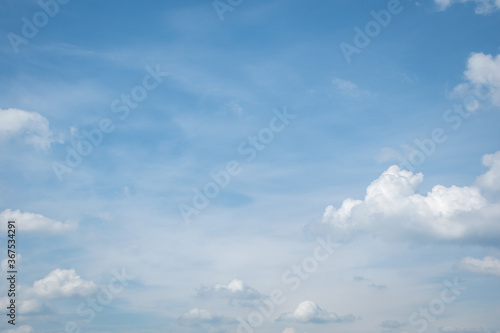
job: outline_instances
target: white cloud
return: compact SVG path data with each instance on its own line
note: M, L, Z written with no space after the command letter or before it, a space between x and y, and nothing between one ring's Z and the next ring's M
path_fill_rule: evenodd
M77 228L78 224L73 221L60 222L60 221L53 220L42 215L28 212L22 212L18 210L14 210L6 209L0 213L0 219L7 221L8 220L12 220L16 221L16 225L19 230L26 232L38 231L51 232L55 233L74 230Z
M500 236L500 227L497 222L500 217L500 205L490 203L483 197L479 188L435 185L426 195L417 194L417 189L423 180L423 175L400 169L395 165L390 167L377 179L368 186L364 200L346 199L338 209L329 205L324 212L322 223L333 229L333 233L336 238L342 240L347 240L359 233L370 233L391 240L404 238L413 239L454 240L480 242L496 242Z
M459 268L467 271L480 274L491 275L495 276L500 277L500 260L491 256L487 256L482 259L478 259L470 257L466 257L462 259L458 265Z
M469 99L468 104L472 103L471 98L478 104L482 102L488 102L495 106L500 106L500 55L494 56L482 53L473 53L469 58L467 62L467 68L464 73L464 76L467 81L456 86L453 91L452 96L460 98Z
M260 300L264 298L264 295L260 294L257 290L248 286L242 280L234 279L226 284L215 284L211 286L202 286L197 292L197 296L201 297L214 298L226 298L233 302L237 301L241 305L245 305L249 302L245 302L247 301Z
M369 92L360 89L356 84L351 81L338 78L332 78L332 83L345 95L353 97L356 97L364 95L369 95Z
M495 82L500 82L500 55L498 55L494 58L491 54L478 53L474 53L468 58L467 69L465 72L465 77L473 83L477 84L481 84Z
M476 4L475 13L480 14L489 14L499 9L500 9L500 0L435 0L435 3L439 6L440 10L444 10L453 4L458 3L462 3L473 2Z
M29 143L38 148L45 149L50 147L51 143L56 142L60 142L60 140L56 138L50 129L48 120L37 112L30 112L13 108L7 109L0 109L0 139L6 139L15 136L21 136Z
M490 168L486 173L478 177L477 182L478 186L484 189L495 191L500 191L500 151L494 154L490 154L484 155L482 161L483 165Z
M34 282L33 289L34 294L41 297L51 298L66 297L75 296L73 295L87 296L97 291L97 288L93 281L86 281L76 274L74 269L65 270L61 269L56 269L51 272L44 278Z
M500 106L500 55L493 57L492 55L481 53L473 53L468 60L467 69L464 74L467 79L474 85L482 85L491 90L491 100L494 105Z
M278 321L288 322L311 323L315 323L346 322L350 322L356 319L353 315L339 316L335 313L326 311L318 306L315 302L311 301L305 301L300 303L295 311L281 314L277 320Z
M187 313L182 315L178 319L179 323L184 326L191 326L212 325L231 324L236 323L236 320L230 317L219 315L213 314L206 310L202 309L194 308Z
M5 332L7 333L34 333L35 331L32 326L27 325L23 325L19 327L14 329L10 329Z

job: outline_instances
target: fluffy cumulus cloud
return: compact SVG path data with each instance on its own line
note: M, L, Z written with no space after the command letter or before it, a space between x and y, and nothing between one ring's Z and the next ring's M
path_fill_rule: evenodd
M417 193L418 186L423 182L423 175L400 169L398 166L391 166L367 187L364 200L346 199L339 208L328 206L323 215L322 224L328 226L337 239L347 241L359 233L370 233L388 240L405 239L415 241L426 240L424 241L437 240L497 244L500 237L500 226L498 222L500 215L500 204L488 202L477 187L465 187L436 185L425 195ZM497 187L499 183L493 183L489 186Z
M250 302L251 303L261 300L266 297L253 288L247 285L243 281L236 279L234 279L226 284L215 284L211 286L203 286L198 289L197 294L198 297L211 298L225 298L229 299L230 303L234 304L245 305Z
M53 132L50 130L48 120L37 112L30 112L13 108L7 109L0 109L0 139L6 139L17 136L23 137L26 142L33 145L38 148L45 149L49 147L54 142L60 142L60 140L54 136Z
M458 265L459 268L468 271L475 273L495 276L500 277L500 260L491 256L487 256L482 259L479 259L470 257L466 257L462 259Z
M51 272L44 278L34 282L33 289L33 293L38 296L48 298L68 297L76 295L83 296L87 296L96 292L97 288L93 281L88 281L84 280L76 273L74 269L65 270L63 269L56 269Z
M494 154L490 154L483 156L482 164L490 168L486 173L478 177L477 182L478 186L484 189L495 191L500 191L500 151Z
M77 223L73 221L62 222L48 218L40 214L33 213L27 212L22 212L18 210L14 210L6 209L0 213L0 219L5 221L10 220L16 221L16 224L19 229L24 232L33 232L37 231L57 233L62 232L69 231L73 230L77 228Z
M500 9L500 0L434 0L441 10L445 10L446 9L453 4L458 3L466 3L471 2L475 4L475 12L478 14L489 14L499 9Z
M277 321L286 322L311 323L322 324L322 323L343 322L353 322L356 318L351 314L344 316L339 316L335 313L326 311L318 306L315 302L311 301L305 301L300 303L295 311L281 314L277 320Z
M195 308L186 313L180 316L178 319L179 324L183 326L200 326L207 325L212 326L227 324L233 324L237 322L236 320L230 317L225 316L221 315L213 314L206 310Z

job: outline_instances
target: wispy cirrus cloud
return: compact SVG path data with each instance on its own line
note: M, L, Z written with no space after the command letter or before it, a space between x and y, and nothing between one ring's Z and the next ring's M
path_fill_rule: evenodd
M474 3L476 7L475 8L475 13L480 14L490 14L500 9L500 0L435 0L435 2L438 6L440 10L445 10L452 5L456 3Z

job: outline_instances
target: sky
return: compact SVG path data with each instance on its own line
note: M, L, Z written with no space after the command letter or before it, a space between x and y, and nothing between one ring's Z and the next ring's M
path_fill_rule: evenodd
M500 86L500 0L336 0L332 1L258 0L121 1L69 0L0 0L0 275L1 332L13 333L85 332L156 333L365 333L500 333ZM9 288L8 221L16 221L16 297L7 296ZM16 306L15 326L7 314L13 298Z

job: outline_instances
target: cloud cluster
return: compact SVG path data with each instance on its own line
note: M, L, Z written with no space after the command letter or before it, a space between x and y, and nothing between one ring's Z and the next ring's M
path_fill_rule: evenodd
M30 112L13 108L7 109L0 109L0 139L6 139L17 136L23 137L27 143L31 144L40 149L46 149L50 147L51 143L56 142L60 142L60 140L56 138L50 129L48 120L37 112Z
M33 231L51 232L56 233L74 230L77 228L78 224L74 221L70 221L62 222L48 218L40 214L33 213L27 212L23 212L16 210L6 209L0 213L0 219L5 221L10 220L16 221L17 227L24 232L35 232Z
M195 308L186 313L180 316L178 319L179 324L183 326L193 326L212 325L233 324L237 322L235 319L226 316L213 314L206 310Z
M335 313L326 311L318 306L315 302L311 301L305 301L300 303L295 311L281 314L277 320L283 322L311 323L322 324L326 323L341 322L353 322L356 318L351 314L344 316L339 316Z
M440 10L444 10L453 4L458 3L464 3L471 2L475 3L476 7L475 9L475 13L480 14L489 14L499 9L500 9L500 0L435 0L435 3L439 6Z
M88 281L84 280L76 273L74 269L65 270L63 269L55 269L42 279L34 282L33 289L33 293L38 296L48 298L68 297L76 295L83 296L88 296L96 292L97 288L93 281Z
M462 259L458 265L459 268L467 271L480 274L491 275L495 276L500 277L500 260L491 256L487 256L482 259L478 259L470 257L466 257Z
M496 203L491 203L483 196L479 187L457 186L446 187L441 185L434 186L431 191L424 195L417 193L418 186L423 182L423 175L419 173L415 174L409 171L402 170L396 165L390 167L368 186L363 200L345 199L339 209L329 205L323 214L322 224L328 226L337 240L347 241L358 234L363 233L369 233L387 240L433 241L432 240L497 244L500 237L500 226L497 221L500 217L500 205ZM490 170L478 179L487 178L488 188L498 188L500 184L495 170L496 164L492 162ZM491 158L485 158L489 163Z
M255 289L247 285L243 281L236 279L234 279L226 284L215 284L211 286L203 286L198 289L197 294L198 297L209 298L221 298L228 299L232 304L236 304L245 306L249 303L255 303L251 301L256 301L261 300L266 297L260 293Z

